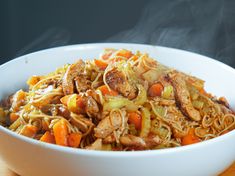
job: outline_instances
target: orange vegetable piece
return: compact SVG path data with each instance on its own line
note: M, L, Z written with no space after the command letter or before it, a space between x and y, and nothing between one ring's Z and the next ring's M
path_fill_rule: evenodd
M101 70L105 70L108 65L105 61L101 60L99 60L95 59L94 61L97 67L98 66Z
M28 137L33 138L36 134L38 130L39 129L35 126L31 125L28 125L24 126L22 130L21 129L20 134Z
M128 59L130 59L130 60L134 61L138 60L138 57L135 55L134 55Z
M211 95L213 94L207 93L203 88L199 90L200 93L210 98L214 97Z
M68 138L68 145L71 147L75 147L75 148L79 147L82 136L80 133L71 133Z
M163 85L160 83L156 83L154 84L149 88L148 92L149 96L153 97L157 96L161 96L162 92L164 89Z
M60 99L61 103L68 107L69 110L76 113L82 112L82 111L85 107L85 105L83 99L80 95L76 94L71 94L73 95L67 95L63 97Z
M12 123L16 121L19 117L19 115L15 113L10 113L10 122Z
M115 55L120 56L121 56L129 59L132 55L133 56L132 52L128 50L122 49L116 52L118 53Z
M186 136L182 137L181 143L183 144L181 145L188 145L200 142L200 138L195 135L195 129L194 128L190 128L188 134Z
M53 134L52 134L48 131L46 131L40 139L40 141L46 142L49 143L55 144L55 138Z
M27 84L30 86L33 86L39 82L41 78L39 77L41 76L34 76L36 75L32 76L27 80Z
M100 90L103 95L117 96L118 94L119 93L115 91L110 89L105 85L103 85L99 87L98 90Z
M135 127L137 130L141 130L142 123L142 119L141 115L136 112L129 112L128 115L128 122L135 125Z
M53 127L53 132L55 137L55 141L57 145L66 146L68 146L68 140L67 142L68 132L68 128L64 119L62 119L58 121Z
M60 99L61 103L65 105L66 106L67 106L68 100L71 96L72 95L66 95Z

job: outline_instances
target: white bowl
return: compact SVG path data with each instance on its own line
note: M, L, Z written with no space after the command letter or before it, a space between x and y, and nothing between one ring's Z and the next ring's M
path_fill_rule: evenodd
M151 176L155 175L166 176L202 176L217 175L235 161L235 130L224 135L207 141L192 145L175 148L150 151L120 152L91 151L58 146L37 141L14 133L4 127L0 127L0 156L13 171L25 176L35 176L39 175L48 176L56 176L61 175L72 176L76 175L111 176L128 176L132 175L139 176ZM47 73L66 63L73 63L77 58L89 59L97 57L104 48L126 48L134 51L138 50L146 52L164 64L199 77L206 80L206 89L216 95L227 97L232 107L235 108L235 93L234 89L235 81L235 70L224 64L206 57L196 54L176 49L146 45L132 44L107 44L92 44L76 45L56 48L45 50L20 57L0 66L0 97L1 99L19 89L25 87L25 83L28 77L32 75L38 75Z

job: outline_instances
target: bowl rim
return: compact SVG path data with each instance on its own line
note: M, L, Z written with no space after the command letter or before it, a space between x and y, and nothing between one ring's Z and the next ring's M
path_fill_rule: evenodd
M231 136L235 136L235 129L221 136L194 144L183 146L171 148L159 149L154 150L132 151L103 151L91 150L76 148L66 147L48 143L43 142L27 137L18 134L0 125L0 132L6 133L8 135L32 145L38 146L46 149L55 150L61 152L79 155L93 156L100 157L137 157L158 155L162 155L175 153L189 151L194 149L198 149L214 143L218 143L228 138L231 138ZM0 64L0 69L17 61L19 61L29 56L44 53L50 52L54 50L74 50L89 48L96 48L99 46L105 46L112 47L119 46L124 48L128 46L150 47L159 48L165 49L197 56L201 59L206 60L206 61L217 65L230 72L235 75L235 69L230 66L226 64L203 55L179 49L162 46L145 44L129 43L88 43L84 44L76 44L50 48L41 50L24 55L13 59L1 65Z

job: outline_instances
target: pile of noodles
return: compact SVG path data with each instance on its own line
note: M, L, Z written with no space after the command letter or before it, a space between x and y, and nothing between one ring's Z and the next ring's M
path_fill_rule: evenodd
M145 137L150 133L159 136L162 142L153 149L181 146L182 144L181 138L186 135L190 128L194 128L196 136L202 141L219 136L235 128L235 117L233 111L221 104L216 102L216 98L212 96L208 96L198 91L196 83L203 88L203 82L197 80L193 84L189 84L188 88L195 107L200 113L203 119L199 121L195 121L187 117L183 114L178 106L174 96L174 89L171 84L165 86L163 92L162 96L151 98L148 95L148 86L157 81L172 70L151 59L148 55L137 52L135 55L136 59L127 59L113 54L112 58L117 60L115 63L109 64L105 70L100 69L95 65L94 60L86 61L85 66L84 75L90 78L91 84L91 89L95 91L98 96L99 102L101 106L100 113L101 119L108 114L111 116L116 113L120 114L123 123L120 129L113 132L116 139L115 142L104 149L111 150L113 146L119 146L122 150L126 150L119 142L118 138L123 134L130 134ZM10 107L1 107L1 124L13 131L20 134L25 125L31 124L35 126L39 129L37 133L33 138L38 139L43 135L46 129L52 132L53 127L60 119L64 119L68 128L69 133L74 133L78 132L82 134L82 139L79 148L84 148L91 145L96 139L93 128L99 123L99 119L92 118L88 113L85 117L81 117L75 112L71 112L70 117L67 119L57 113L56 106L62 106L59 99L65 96L62 89L62 79L69 65L64 66L49 74L44 76L36 76L40 80L34 85L29 87L28 91L19 90L11 98L12 103ZM134 101L120 95L116 96L103 96L97 87L103 84L109 87L104 78L108 71L114 67L114 66L123 71L127 76L132 84L135 84L138 89L138 94ZM138 110L142 112L142 120L146 125L142 126L141 131L136 130L133 124L125 125L125 117L127 112ZM12 124L9 119L9 114L13 112L20 116ZM49 114L42 111L41 106L46 106L56 110ZM76 122L78 120L88 124L86 130L81 130L81 126ZM22 93L24 97L24 102L20 102L16 100ZM54 101L47 101L52 99Z

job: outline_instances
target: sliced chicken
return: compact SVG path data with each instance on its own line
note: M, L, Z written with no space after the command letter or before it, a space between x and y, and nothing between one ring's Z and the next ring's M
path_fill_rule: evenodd
M124 128L124 126L127 126L127 117L122 116L120 112L118 111L112 111L110 114L100 121L96 128L94 128L95 136L98 138L105 138L111 134L116 130L123 128ZM125 129L121 129L123 130Z
M172 73L174 74L169 74L170 80L174 88L175 96L176 100L179 105L180 109L181 109L182 113L191 119L195 121L200 121L201 119L200 113L194 108L190 99L190 95L188 90L187 87L186 83L183 77L180 73Z
M63 91L65 95L72 94L74 93L75 89L74 81L75 77L76 77L83 71L85 64L82 60L78 60L76 63L69 66L62 80L62 85Z
M149 136L145 138L143 138L136 136L128 134L127 135L120 137L120 143L125 146L128 147L132 148L145 149L150 149L160 144L161 144L162 141L158 136L154 135Z
M91 96L87 96L89 97L86 97L85 106L85 111L88 115L92 117L93 115L93 117L97 117L99 114L99 108L97 103Z
M109 86L112 89L118 92L124 96L130 99L132 99L136 97L137 96L137 92L136 87L130 84L127 77L123 72L118 70L115 68L114 68L108 72L107 73L104 78L106 82Z
M91 88L91 81L90 81L87 79L86 79L84 75L80 75L82 76L77 76L75 79L74 78L75 82L76 89L78 93L87 91L87 90Z
M127 135L120 137L120 143L125 146L129 147L142 148L144 148L142 149L146 148L146 143L143 138L128 134Z
M10 95L9 97L0 101L0 107L5 107L3 108L9 109L11 107L13 99L13 95Z

